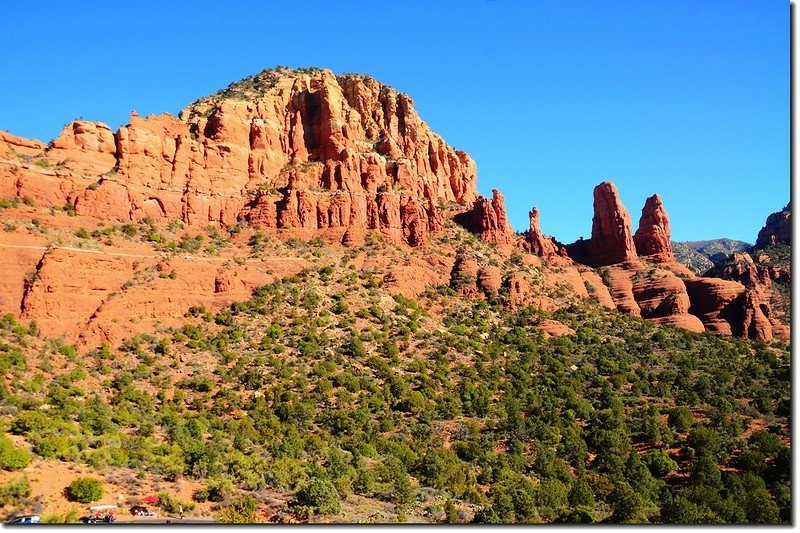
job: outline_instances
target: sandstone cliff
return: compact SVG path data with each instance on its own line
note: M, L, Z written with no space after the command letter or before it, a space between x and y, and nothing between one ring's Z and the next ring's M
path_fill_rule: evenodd
M4 134L0 142L2 192L58 207L70 202L78 213L110 221L179 220L192 225L233 224L243 219L260 226L308 235L324 232L333 239L341 239L350 228L349 240L358 240L361 233L374 229L393 241L416 245L444 225L440 205L455 203L463 210L470 210L477 197L475 164L465 152L451 148L421 120L408 96L365 76L336 76L328 70L293 71L278 68L232 84L228 89L193 103L176 118L168 114L143 118L133 112L129 123L114 134L105 124L78 121L70 123L49 148ZM15 147L24 149L27 161L16 158ZM14 166L16 178L9 177Z
M709 269L706 275L739 282L749 289L747 304L753 309L759 307L767 322L779 331L774 335L783 338L788 337L787 326L791 319L791 239L790 204L781 211L770 215L758 235L757 244L748 252L735 252ZM769 329L756 311L745 313L744 318L753 326L749 328L759 333Z

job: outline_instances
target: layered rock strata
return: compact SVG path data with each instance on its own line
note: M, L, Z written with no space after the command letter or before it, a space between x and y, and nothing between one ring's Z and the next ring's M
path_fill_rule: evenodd
M241 219L268 228L311 233L330 231L335 238L357 243L364 232L374 230L395 242L419 246L429 234L443 229L441 206L452 202L469 211L477 197L475 164L465 152L451 148L421 120L408 96L365 76L336 76L328 70L291 71L275 69L231 85L227 90L193 103L177 118L168 114L143 118L133 112L129 123L114 134L105 124L82 121L71 122L49 148L4 134L0 141L0 155L6 168L15 165L18 178L10 179L10 172L3 172L3 192L59 207L69 202L81 214L112 221L179 220L191 225L234 224Z

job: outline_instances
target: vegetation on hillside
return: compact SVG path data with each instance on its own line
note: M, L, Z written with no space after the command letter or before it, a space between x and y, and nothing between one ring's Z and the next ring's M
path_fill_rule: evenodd
M391 519L402 521L411 514L435 521L499 523L567 522L660 523L780 523L790 517L789 448L790 377L788 345L723 338L663 327L590 304L569 306L552 314L532 308L509 311L502 295L491 302L459 297L448 287L433 287L416 301L387 294L373 273L327 265L256 289L252 298L215 313L203 308L191 308L182 327L132 337L117 352L103 344L82 357L72 346L39 337L35 327L22 327L9 316L0 322L0 360L9 378L0 389L2 422L39 457L86 463L99 470L115 467L146 471L171 479L186 477L206 481L195 499L217 501L221 521L253 521L265 490L293 495L291 505L271 512L300 519L348 521L345 511L379 502L394 509ZM557 319L575 330L575 335L548 338L536 326L545 319Z

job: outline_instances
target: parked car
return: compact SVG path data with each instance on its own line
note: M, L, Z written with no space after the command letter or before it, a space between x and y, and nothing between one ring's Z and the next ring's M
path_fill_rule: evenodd
M135 516L155 516L155 513L144 506L138 505L130 508L130 513Z
M40 522L40 517L37 515L27 515L23 516L18 516L5 523L9 525L24 524L36 524Z

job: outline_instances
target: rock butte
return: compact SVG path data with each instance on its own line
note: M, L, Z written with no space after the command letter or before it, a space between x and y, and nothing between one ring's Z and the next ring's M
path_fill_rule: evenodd
M180 221L192 227L246 223L286 239L321 237L327 242L359 247L371 231L396 244L423 250L429 237L442 232L449 217L494 245L499 257L523 250L523 263L537 268L543 259L559 266L543 280L544 286L567 286L578 298L593 298L605 306L685 329L754 338L788 337L788 329L775 320L765 299L739 282L700 278L673 260L668 216L658 194L646 200L636 235L613 182L604 182L595 188L591 239L564 246L540 232L538 208L531 209L529 230L523 238L513 233L501 192L494 190L491 199L478 196L476 163L464 152L451 147L419 118L409 97L364 75L334 75L330 70L268 70L191 104L179 114L141 117L133 112L129 123L114 133L105 123L72 121L50 145L0 132L0 198L26 198L39 207L71 206L87 227L98 222ZM0 244L9 251L0 255L0 310L39 321L44 333L92 342L119 342L137 327L115 325L119 316L126 316L141 329L179 319L190 305L224 306L247 297L253 287L310 266L304 259L276 258L234 267L212 262L202 265L188 258L158 258L147 245L126 244L125 250L104 248L94 253L47 247L47 240L0 232ZM536 305L549 310L559 307L528 276L464 256L453 259L433 249L394 265L384 258L365 259L360 267L383 271L386 290L408 296L419 295L426 286L451 283L465 296L493 298L505 286L510 306ZM148 287L125 283L151 272L176 272L177 280L158 276ZM777 217L765 239L784 240L785 228ZM552 334L569 334L568 330L551 323L543 327ZM598 273L571 260L602 268Z
M768 216L765 226L761 229L757 237L755 248L762 248L769 245L780 244L791 245L791 223L790 219L791 211L791 202L779 212L774 213Z

